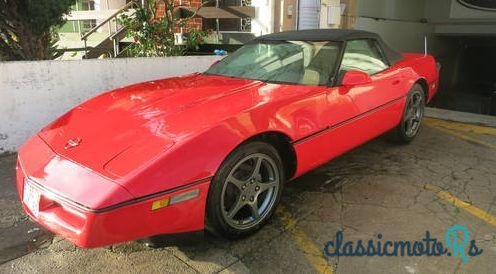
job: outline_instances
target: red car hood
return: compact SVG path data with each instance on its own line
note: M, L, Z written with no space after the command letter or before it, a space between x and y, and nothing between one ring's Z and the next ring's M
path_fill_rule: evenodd
M43 129L39 135L56 153L111 178L120 178L139 168L177 143L212 123L221 117L226 118L227 113L223 113L221 99L264 83L251 80L194 74L188 76L148 82L117 89L98 96L76 107ZM218 115L205 115L205 109L209 109ZM122 158L120 162L113 161L117 158Z

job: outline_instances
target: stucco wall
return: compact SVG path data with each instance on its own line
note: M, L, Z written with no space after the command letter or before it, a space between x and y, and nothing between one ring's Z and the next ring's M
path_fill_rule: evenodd
M478 9L470 8L465 7L456 0L437 0L435 1L427 1L425 8L425 16L430 22L435 23L441 23L445 24L450 23L458 23L456 24L465 23L469 24L474 22L483 23L492 23L496 22L496 11L486 11Z
M368 0L357 0L357 9L358 17L354 26L355 29L360 29L378 33L387 43L395 49L402 52L424 52L424 37L433 32L434 27L426 23L421 23L422 18L424 18L424 11L427 0L376 0L372 1Z
M424 52L424 37L429 36L429 45L436 42L435 34L457 34L461 35L474 34L486 35L495 33L495 28L496 12L492 11L484 11L466 8L455 0L437 0L433 1L421 0L376 0L372 1L368 0L357 0L358 5L357 18L354 28L366 30L379 33L393 48L403 52Z
M380 18L392 20L415 21L420 21L420 19L424 18L424 9L426 2L435 2L440 0L379 0L358 0L358 8L357 10L358 16L367 17Z
M8 151L14 151L30 136L35 133L43 126L64 113L72 107L89 98L108 90L133 83L174 76L204 70L220 57L214 56L188 57L152 58L135 58L96 60L19 62L0 62L0 153Z
M377 33L393 48L401 52L412 52L423 53L425 49L424 42L424 36L433 32L433 26L425 23L401 21L385 20L376 20L368 18L359 17L356 22L354 28L357 29L365 30Z

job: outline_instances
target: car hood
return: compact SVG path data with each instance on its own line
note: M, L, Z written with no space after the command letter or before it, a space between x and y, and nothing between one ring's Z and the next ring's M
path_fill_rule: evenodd
M121 178L138 169L178 143L221 119L225 119L236 109L242 108L223 103L223 99L264 84L262 82L244 79L198 74L147 82L117 89L98 96L76 107L40 131L39 136L58 154L111 178ZM243 102L252 101L244 95Z

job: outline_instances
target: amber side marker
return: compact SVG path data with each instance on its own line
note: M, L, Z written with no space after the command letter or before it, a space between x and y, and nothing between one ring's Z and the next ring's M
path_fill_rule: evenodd
M153 201L152 204L151 210L157 210L168 206L196 198L199 196L199 189L194 189L189 191L169 197L164 198Z
M166 207L170 204L170 198L168 197L166 198L160 199L152 202L151 210L157 210Z

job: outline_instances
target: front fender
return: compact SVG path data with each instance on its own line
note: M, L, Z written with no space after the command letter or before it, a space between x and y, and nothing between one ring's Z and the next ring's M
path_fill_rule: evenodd
M277 131L287 135L283 127L276 130L270 130L266 127L258 126L252 122L248 122L243 119L237 119L233 118L225 121L217 126L177 143L154 161L148 165L142 168L142 171L127 179L124 186L134 197L141 197L169 189L175 188L185 184L213 177L225 158L238 146L251 137L267 131Z

